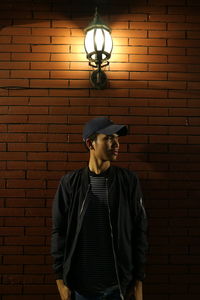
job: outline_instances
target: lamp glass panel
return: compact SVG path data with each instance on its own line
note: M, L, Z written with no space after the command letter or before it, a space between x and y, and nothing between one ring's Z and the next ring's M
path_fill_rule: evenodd
M110 33L106 30L102 29L104 30L105 38L105 47L104 49L107 53L111 53L112 49L112 39Z
M101 51L103 50L104 40L103 30L99 28L97 28L96 31L95 36L95 40L97 51Z
M85 48L87 53L95 52L94 51L94 29L89 30L86 34L85 41Z

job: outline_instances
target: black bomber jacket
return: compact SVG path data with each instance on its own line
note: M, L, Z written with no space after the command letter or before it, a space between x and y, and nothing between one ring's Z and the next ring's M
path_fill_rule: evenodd
M113 243L114 247L113 251L116 262L116 269L120 291L121 291L122 300L128 286L134 284L135 280L139 280L143 281L146 276L145 274L146 252L148 248L147 237L147 217L143 203L139 180L135 172L116 166L110 166L108 181L107 180L108 197L113 197L114 201L117 201L116 222L112 223L113 231ZM53 267L57 279L63 279L65 285L68 285L68 277L72 256L74 252L84 216L88 203L88 199L87 195L90 185L88 166L80 169L70 172L62 176L54 198L52 210L52 219L53 223L52 227L51 252L54 260Z

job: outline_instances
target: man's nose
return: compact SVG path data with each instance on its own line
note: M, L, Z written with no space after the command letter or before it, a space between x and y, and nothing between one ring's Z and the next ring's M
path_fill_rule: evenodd
M113 141L113 145L117 145L115 146L119 147L119 142L118 138L114 138Z

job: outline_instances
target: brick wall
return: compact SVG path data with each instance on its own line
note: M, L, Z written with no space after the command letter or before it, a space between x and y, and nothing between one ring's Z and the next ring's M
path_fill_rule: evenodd
M81 143L81 132L83 124L90 118L97 116L108 115L116 122L128 124L130 136L121 138L121 151L117 165L135 170L139 175L144 193L146 207L149 218L149 250L147 270L147 278L144 285L144 300L183 300L198 299L200 295L200 242L199 238L200 226L199 182L200 158L199 120L200 112L200 0L161 0L109 1L105 6L102 15L112 28L114 46L110 64L106 71L109 81L109 87L101 92L90 87L89 76L91 70L86 59L83 46L83 31L94 12L94 5L88 0L87 4L63 0L1 1L0 10L1 29L0 34L0 172L0 234L0 264L0 300L54 300L59 299L52 274L49 247L51 227L51 205L60 177L68 171L85 166L88 159L88 155Z

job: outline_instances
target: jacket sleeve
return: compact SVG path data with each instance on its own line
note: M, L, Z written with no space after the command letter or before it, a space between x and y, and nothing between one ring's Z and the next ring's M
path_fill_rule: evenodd
M63 176L61 179L56 192L53 203L52 210L52 224L51 247L51 254L53 257L54 262L53 263L53 269L56 276L56 279L62 279L63 277L63 263L64 259L65 241L67 226L67 219L68 205L69 193L68 193L66 185L64 181L65 177Z
M141 191L140 184L139 180L136 174L135 175L133 188L132 195L133 199L132 200L134 204L134 216L133 233L132 246L134 266L133 273L133 277L134 281L137 280L143 281L146 277L145 270L146 257L146 253L148 249L147 232L148 222L146 213L143 202L143 196Z

